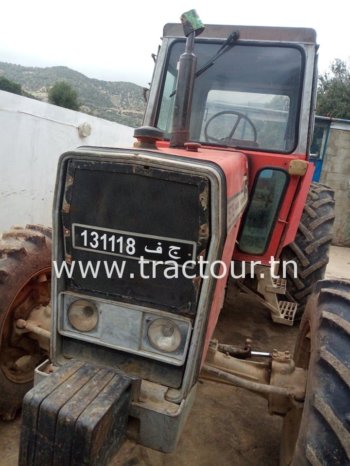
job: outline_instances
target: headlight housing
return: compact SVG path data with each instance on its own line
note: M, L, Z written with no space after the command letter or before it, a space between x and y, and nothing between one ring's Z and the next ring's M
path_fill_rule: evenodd
M163 351L169 353L175 352L180 347L182 340L181 332L177 324L173 320L165 318L159 318L152 321L149 326L147 333L150 344L158 351Z
M87 296L71 292L60 293L60 304L58 319L58 333L67 338L67 345L71 344L71 339L83 341L102 346L164 362L177 366L183 365L186 359L192 329L191 320L187 317L175 315L163 311Z
M96 328L98 321L98 311L94 303L90 301L82 299L79 299L72 302L69 307L67 312L68 316L68 320L71 326L76 330L82 332L88 332Z

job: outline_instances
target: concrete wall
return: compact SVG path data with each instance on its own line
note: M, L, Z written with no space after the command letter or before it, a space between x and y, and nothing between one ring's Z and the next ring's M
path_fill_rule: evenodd
M331 126L329 138L322 170L321 182L329 186L335 190L336 210L336 215L334 227L334 237L333 244L341 246L350 246L350 122L345 123L335 122L331 124Z
M133 129L119 124L23 97L0 91L0 232L6 230L13 225L24 225L28 223L39 223L51 226L51 213L57 162L60 155L64 152L82 145L94 145L114 147L130 147L133 142ZM91 134L86 137L79 135L78 127L85 123L91 128Z

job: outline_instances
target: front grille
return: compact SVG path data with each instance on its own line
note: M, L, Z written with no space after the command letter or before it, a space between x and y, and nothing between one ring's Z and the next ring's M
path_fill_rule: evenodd
M142 253L149 264L142 267L144 276L152 276L152 261L174 260L181 264L187 259L205 258L210 243L210 201L209 180L204 176L128 163L118 163L94 160L84 161L73 159L68 162L64 197L62 201L62 219L66 258L72 261L86 263L106 262L109 270L114 260L120 269L125 264L122 278L115 277L108 278L105 267L100 267L97 278L89 274L84 278L76 267L72 277L66 279L66 289L106 297L120 301L151 307L190 316L196 313L201 281L198 277L191 279L185 277L180 273L178 278L168 278L163 275L167 265L157 265L155 278L146 279L141 276L139 258Z

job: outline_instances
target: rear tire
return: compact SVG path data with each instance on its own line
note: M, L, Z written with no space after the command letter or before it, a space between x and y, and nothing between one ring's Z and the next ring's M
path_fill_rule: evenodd
M325 275L325 271L329 260L329 249L332 239L332 232L335 215L334 212L334 192L326 186L316 183L312 183L310 189L296 236L294 242L285 247L281 255L281 262L292 261L296 262L297 266L297 276L294 277L294 267L287 267L287 295L280 298L284 300L287 299L298 304L297 317L301 318L305 308L307 300L312 291L313 285L318 281L323 279Z
M21 335L14 332L15 320L19 318L27 319L33 309L40 305L46 306L50 301L51 245L51 229L36 225L23 228L15 228L8 232L3 234L0 243L0 417L6 420L13 419L21 405L23 396L32 387L35 365L45 358L45 353L40 347L37 341L32 339L26 333Z
M303 408L294 408L288 412L284 419L281 450L281 466L289 466L316 465L331 466L338 465L345 466L350 464L350 282L332 281L319 281L307 305L305 313L302 319L294 357L296 366L308 369L306 396Z

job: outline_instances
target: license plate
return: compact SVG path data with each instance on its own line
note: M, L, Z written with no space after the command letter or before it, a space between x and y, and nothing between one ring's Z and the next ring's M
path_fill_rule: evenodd
M73 240L73 248L132 259L140 260L142 256L145 260L156 261L174 261L180 265L188 261L194 261L196 256L196 243L192 241L182 240L165 237L161 237L130 232L103 228L79 224L72 224Z

